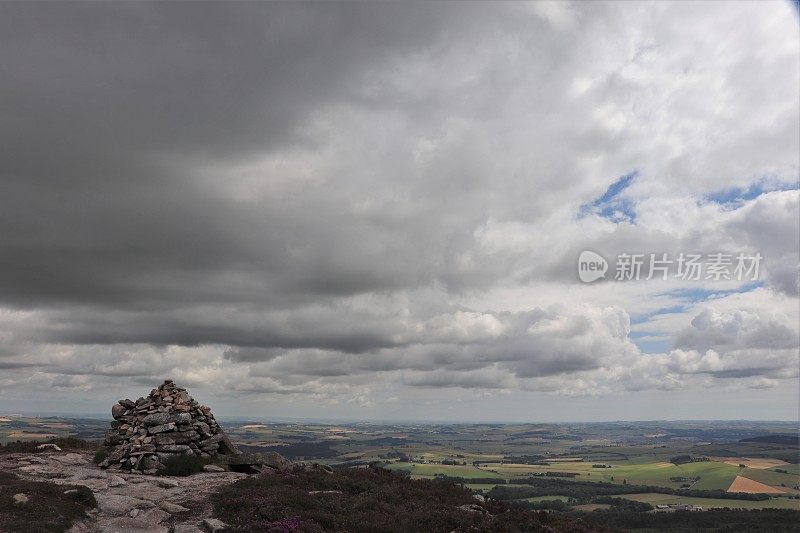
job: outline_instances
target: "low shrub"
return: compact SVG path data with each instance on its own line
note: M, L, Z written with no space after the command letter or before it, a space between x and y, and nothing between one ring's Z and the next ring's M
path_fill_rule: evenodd
M174 476L187 476L198 473L203 471L203 466L208 463L204 459L194 455L179 455L166 460L164 464L166 468L162 473L163 475Z
M108 457L110 453L108 449L106 448L102 448L98 450L97 450L93 457L93 461L95 465L100 463Z

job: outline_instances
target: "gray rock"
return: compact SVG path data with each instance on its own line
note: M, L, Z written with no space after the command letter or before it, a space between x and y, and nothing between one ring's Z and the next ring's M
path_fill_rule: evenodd
M110 476L108 486L111 487L117 487L126 486L127 482L122 478L118 476Z
M53 456L56 461L65 465L82 465L88 463L88 458L83 455L76 453L66 453L68 454Z
M200 441L198 444L201 448L209 446L213 444L217 444L223 440L223 436L220 434L216 434L216 435Z
M158 524L150 524L136 518L125 517L121 517L99 523L99 533L168 533L168 528Z
M475 513L488 514L488 511L479 505L475 504L467 504L456 507L459 509L466 512Z
M136 509L143 509L155 507L155 504L147 500L140 499L122 495L106 494L99 493L95 494L101 514L112 517L119 517L128 516L131 510Z
M215 473L220 472L224 472L227 470L219 466L210 464L204 466L203 469L206 472Z
M189 509L180 505L167 501L163 501L158 504L162 510L172 514L191 511Z
M155 413L148 415L143 418L142 423L145 427L150 427L162 425L168 423L170 419L170 414L161 412L163 413Z
M203 520L203 528L210 533L215 533L223 530L229 526L220 520L212 518L208 518Z
M16 493L18 494L14 494L12 498L13 498L14 504L25 504L29 502L29 497L26 495L22 493Z
M123 406L118 403L112 406L112 408L111 413L113 418L119 420L127 411L127 409Z
M191 414L189 413L179 413L175 415L175 422L179 424L191 424L192 420Z
M139 514L138 519L146 523L153 524L159 524L172 516L167 512L163 510L154 508L155 509L150 509Z
M169 445L157 446L157 451L162 452L178 454L185 454L191 452L191 448L187 445L183 444L173 444Z
M162 488L174 488L180 486L180 483L172 479L168 478L158 478L156 481L156 485Z
M173 529L174 533L203 533L203 530L197 526L192 524L183 523L181 524L176 524Z
M144 470L158 470L164 468L164 465L160 463L156 457L152 456L145 456L142 460L140 467Z
M154 426L148 427L148 432L151 434L156 434L171 431L175 429L175 424L171 422L168 423Z
M37 446L36 449L41 451L48 450L57 451L61 451L61 448L56 445L57 444L48 443L46 444L42 444Z

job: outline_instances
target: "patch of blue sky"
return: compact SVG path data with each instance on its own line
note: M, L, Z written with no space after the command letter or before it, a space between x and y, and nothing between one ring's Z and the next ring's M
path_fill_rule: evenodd
M634 223L636 219L635 204L629 199L621 196L624 190L629 187L638 174L638 171L634 171L619 178L609 186L605 193L591 202L584 204L580 207L579 214L581 218L590 214L595 214L617 223L622 222L627 222Z
M687 288L675 289L662 294L659 296L665 296L673 299L679 301L691 303L705 301L736 293L744 293L749 292L764 286L766 282L760 281L752 281L744 283L736 288L724 289L692 288Z
M654 317L660 315L686 313L690 307L689 305L675 305L662 308L639 315L631 315L631 325L643 324L650 321Z
M631 340L639 349L643 353L649 354L664 353L670 351L673 345L673 341L669 335L643 331L641 332L633 332L628 336Z
M762 182L751 184L748 188L734 187L718 190L703 197L702 203L713 202L728 207L735 207L746 201L754 199L766 193L775 191L798 190L800 186L797 182L791 183L768 183L762 180Z

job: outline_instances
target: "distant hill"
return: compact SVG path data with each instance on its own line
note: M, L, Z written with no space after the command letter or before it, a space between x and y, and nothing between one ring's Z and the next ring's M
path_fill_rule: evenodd
M761 436L742 439L738 442L746 443L747 442L776 444L795 446L800 446L800 435L764 435L766 436Z

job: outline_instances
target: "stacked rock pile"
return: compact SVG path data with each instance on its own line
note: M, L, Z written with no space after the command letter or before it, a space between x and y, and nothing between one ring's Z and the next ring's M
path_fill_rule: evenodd
M163 384L151 391L149 395L134 401L124 398L112 407L113 422L106 436L105 445L113 448L108 457L99 465L104 468L120 469L147 474L154 474L165 468L165 461L181 455L194 455L205 458L239 453L215 420L210 408L195 401L184 388L177 387L172 380L165 380Z

